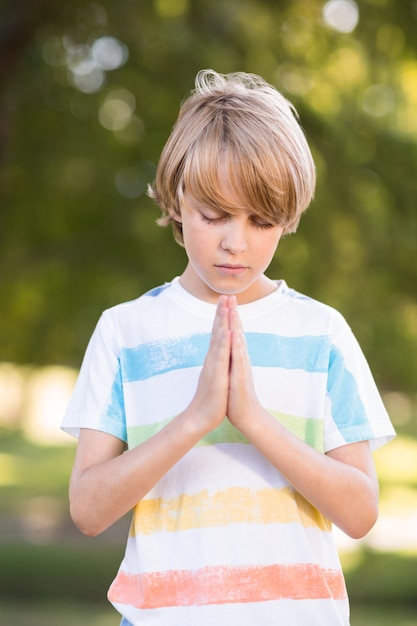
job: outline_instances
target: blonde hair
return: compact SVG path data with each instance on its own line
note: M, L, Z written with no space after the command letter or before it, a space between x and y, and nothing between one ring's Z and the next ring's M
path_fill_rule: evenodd
M231 186L239 197L245 199L245 206L256 214L284 227L284 233L294 232L303 213L309 205L314 194L316 179L314 162L304 134L297 120L297 112L291 103L259 76L241 72L223 75L211 70L202 70L196 75L195 88L182 103L177 121L160 156L155 181L147 191L163 211L157 223L164 226L172 223L175 240L183 245L181 224L168 210L179 216L185 190L209 206L231 212L238 208L226 203L219 180L222 170L227 165Z

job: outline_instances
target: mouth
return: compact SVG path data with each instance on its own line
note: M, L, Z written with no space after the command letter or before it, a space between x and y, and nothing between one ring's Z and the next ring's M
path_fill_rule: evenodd
M245 272L248 268L249 267L241 265L235 264L216 264L215 267L223 274L231 276L238 275L239 275Z

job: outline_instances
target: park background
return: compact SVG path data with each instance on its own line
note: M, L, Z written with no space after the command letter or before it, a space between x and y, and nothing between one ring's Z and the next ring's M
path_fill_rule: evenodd
M94 540L81 537L68 518L66 493L75 444L58 428L89 337L102 310L141 293L179 274L184 266L184 251L173 242L170 231L154 225L159 213L145 192L153 178L159 154L176 118L180 101L191 88L197 70L209 67L224 73L241 70L259 74L275 85L295 104L315 157L318 175L317 193L296 234L283 239L268 275L285 278L290 286L338 308L350 323L366 354L397 431L397 440L375 455L381 484L381 517L372 533L359 543L338 535L352 603L352 626L417 625L417 3L412 0L108 0L92 1L2 0L0 10L0 620L13 626L117 625L117 617L104 596L123 553L127 519Z

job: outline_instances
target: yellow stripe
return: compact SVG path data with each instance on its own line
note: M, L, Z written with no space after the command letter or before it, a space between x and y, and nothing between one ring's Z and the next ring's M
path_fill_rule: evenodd
M290 487L279 489L269 489L253 490L245 488L233 488L221 491L211 496L206 490L194 495L183 495L169 500L160 498L143 500L136 506L130 535L149 534L164 531L173 532L204 527L219 527L239 523L256 523L263 524L299 522L306 527L314 526L329 532L332 524L301 496Z

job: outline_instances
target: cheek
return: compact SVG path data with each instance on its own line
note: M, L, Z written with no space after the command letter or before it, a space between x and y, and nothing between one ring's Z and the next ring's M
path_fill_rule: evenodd
M278 232L273 233L271 237L271 248L272 246L274 252L272 253L275 253L281 239L283 232L283 228L280 228Z
M183 234L184 242L187 248L197 254L202 252L210 243L210 233L203 227L198 223L188 223L187 221L183 221Z
M258 250L260 255L264 258L272 258L278 246L281 236L274 233L267 234L269 235L259 238L257 244Z

